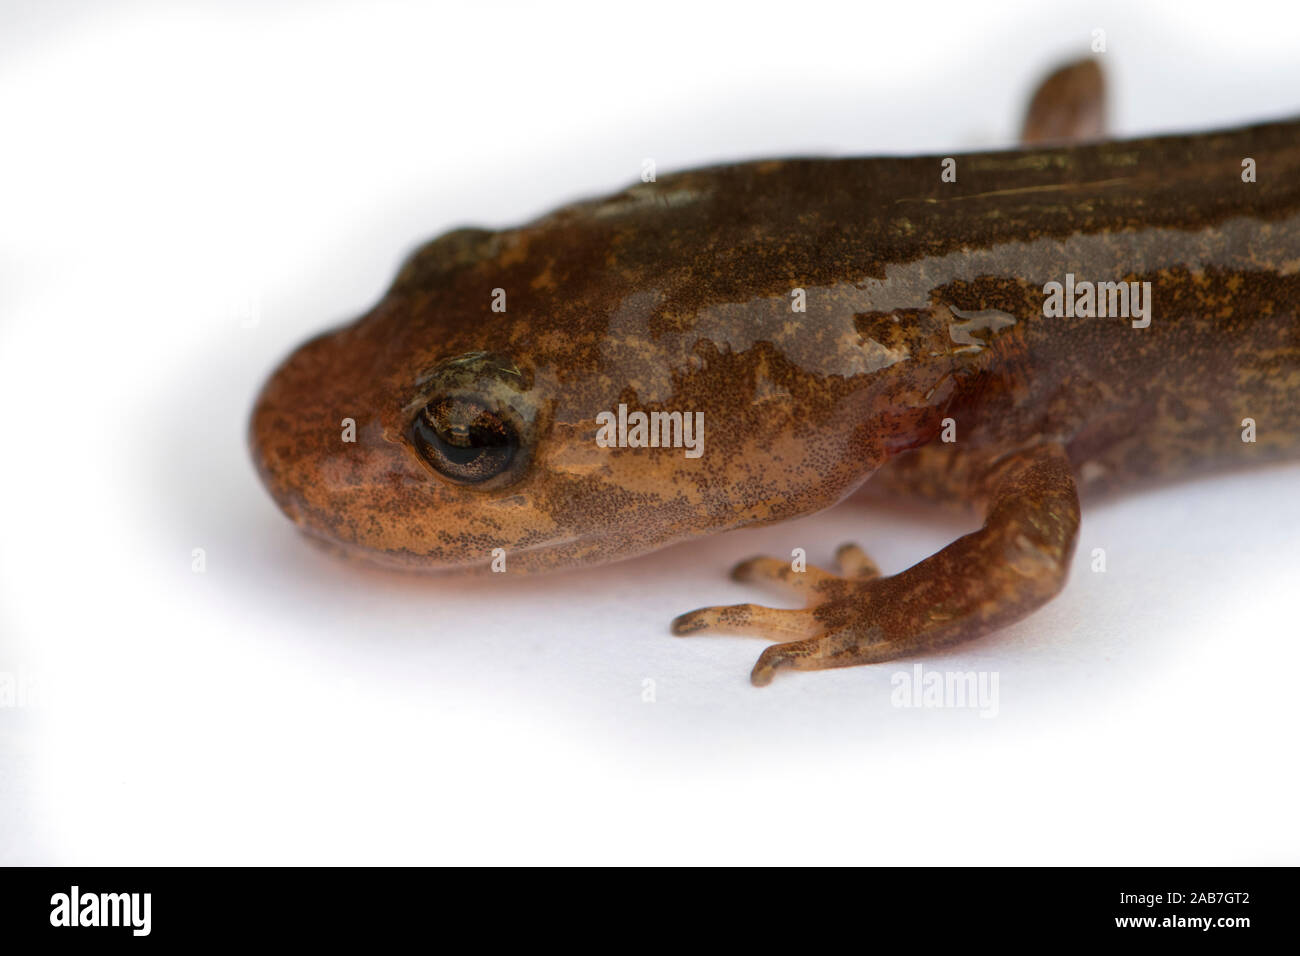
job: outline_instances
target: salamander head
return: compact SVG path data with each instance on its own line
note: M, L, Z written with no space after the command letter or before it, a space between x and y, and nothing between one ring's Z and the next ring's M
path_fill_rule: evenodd
M771 310L776 331L790 327L787 288L753 289L754 309L728 289L724 302L710 300L688 235L586 206L565 209L527 228L502 232L459 230L429 244L409 259L385 298L358 322L308 342L292 353L265 385L251 417L250 442L259 473L280 507L305 531L350 553L385 565L435 570L486 568L502 548L510 571L528 571L609 561L740 525L779 520L827 506L847 494L872 468L856 378L812 372L792 353L826 343L756 333L755 315ZM662 415L638 433L638 413Z

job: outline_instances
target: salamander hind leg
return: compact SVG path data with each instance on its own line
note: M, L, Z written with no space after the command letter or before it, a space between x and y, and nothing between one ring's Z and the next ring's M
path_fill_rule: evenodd
M1055 71L1041 83L1031 101L1022 125L1021 143L1026 146L1060 145L1101 140L1106 134L1106 94L1104 77L1097 60L1090 57L1066 65Z
M740 563L732 573L738 580L772 583L804 599L805 609L781 610L751 604L703 608L680 616L671 624L674 634L749 633L780 641L764 650L750 676L754 685L766 685L780 668L808 670L882 662L973 639L1021 619L1055 595L1064 585L1075 546L1080 516L1074 476L1061 446L1041 443L1007 454L986 468L977 490L987 503L984 525L900 574L884 576L861 550L848 544L838 551L839 574L812 567L802 572L793 571L787 562L757 557Z

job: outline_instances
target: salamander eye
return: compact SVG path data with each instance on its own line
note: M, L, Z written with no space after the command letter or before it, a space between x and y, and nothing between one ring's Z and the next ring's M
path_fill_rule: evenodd
M442 395L434 398L423 407L412 424L411 436L415 447L426 461L444 476L458 483L481 484L509 470L520 449L519 433L509 416L471 397L458 395Z

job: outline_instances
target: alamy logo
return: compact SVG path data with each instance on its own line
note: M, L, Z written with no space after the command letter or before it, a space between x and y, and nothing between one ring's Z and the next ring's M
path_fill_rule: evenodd
M1074 318L1111 317L1132 318L1131 327L1146 328L1151 324L1151 282L1106 282L1076 281L1074 273L1066 273L1064 284L1052 280L1043 286L1044 299L1043 316L1049 318Z
M134 936L148 936L151 928L151 893L81 893L78 886L72 885L70 893L56 893L51 898L50 924L56 927L131 927Z
M600 447L661 447L686 448L685 458L697 458L702 455L704 436L704 412L628 412L626 404L619 404L617 415L610 411L597 413L596 422L600 426L595 443Z
M914 665L911 672L899 671L891 675L891 704L898 708L976 709L983 718L997 717L999 710L999 672L960 672L928 670L918 663Z

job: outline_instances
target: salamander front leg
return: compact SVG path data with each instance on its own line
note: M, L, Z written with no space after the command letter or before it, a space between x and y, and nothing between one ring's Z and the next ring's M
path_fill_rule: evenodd
M783 641L764 650L750 675L754 685L766 685L780 668L809 670L886 661L976 638L1022 618L1054 596L1064 586L1076 541L1080 514L1074 478L1064 450L1056 444L1038 444L1001 457L986 470L979 489L987 504L984 526L896 576L882 576L862 551L849 545L839 551L840 575L813 568L798 574L776 559L756 558L740 563L732 573L739 579L777 583L805 598L806 609L782 610L749 605L700 609L678 617L671 626L675 634L744 631Z

